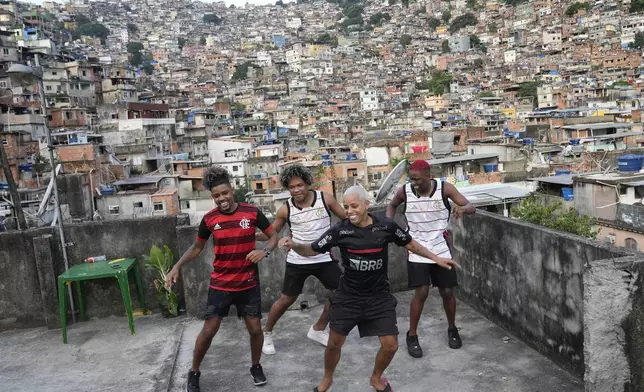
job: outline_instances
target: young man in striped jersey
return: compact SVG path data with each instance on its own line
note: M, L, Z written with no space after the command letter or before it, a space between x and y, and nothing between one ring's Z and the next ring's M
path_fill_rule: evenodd
M451 183L438 181L432 178L428 161L418 160L411 164L409 171L410 184L406 184L398 190L387 208L386 215L392 219L399 205L405 202L405 215L410 235L427 249L439 256L448 258L452 257L446 231L451 216L458 219L465 214L473 214L477 210ZM455 270L447 270L438 266L431 260L421 256L409 254L408 264L408 286L415 289L415 295L410 304L410 327L406 339L409 354L416 359L422 357L423 353L418 341L417 328L431 285L438 287L443 303L448 323L448 343L450 348L457 349L463 345L455 324L456 302L452 289L457 285L457 276ZM455 203L452 208L450 202Z
M292 241L302 243L309 243L315 240L331 227L331 213L341 219L346 217L344 209L332 196L326 193L310 189L313 182L313 176L309 169L301 165L293 165L288 167L281 173L280 180L283 187L289 190L291 197L284 206L279 209L273 224L275 231L279 233L285 224L289 225ZM262 350L264 354L271 355L276 353L272 333L274 326L287 309L294 303L302 292L305 280L310 276L315 276L329 291L337 289L342 272L337 262L332 258L330 253L326 253L308 257L301 256L290 249L287 255L285 274L282 293L279 299L272 305L264 331L264 344ZM329 336L326 331L329 315L329 305L325 304L323 311L316 323L309 328L307 337L326 346ZM258 234L258 240L266 239L264 235Z
M209 237L213 237L215 259L211 275L204 326L197 338L193 355L192 367L189 372L186 390L190 392L199 392L200 365L224 317L228 315L231 305L236 306L238 317L245 319L246 326L250 336L251 356L252 364L250 371L255 386L265 385L267 381L260 363L263 336L261 328L261 295L257 263L269 254L277 246L278 236L266 217L255 206L244 203L237 203L234 199L234 191L230 182L230 176L226 169L220 166L213 166L204 172L203 185L210 190L217 207L207 213L201 221L195 242L183 255L167 276L166 283L170 287L177 281L181 267L198 256L203 249ZM260 229L269 238L265 248L261 250L255 249L256 239L256 229Z
M398 348L397 337L396 299L391 293L387 272L388 268L388 243L404 246L411 252L429 258L442 267L448 269L460 267L453 260L435 255L422 246L392 220L387 218L379 218L368 213L369 202L366 190L359 185L350 187L344 194L343 202L348 218L341 221L328 230L314 242L308 244L298 243L289 238L281 238L280 247L288 247L301 255L309 257L325 253L335 246L339 248L344 269L339 286L332 296L330 310L330 339L325 351L324 365L325 369L324 377L313 392L326 392L331 390L334 371L340 359L342 347L348 334L357 326L361 337L370 336L378 336L381 346L377 354L370 384L378 392L391 392L392 388L387 379L381 376L393 358Z

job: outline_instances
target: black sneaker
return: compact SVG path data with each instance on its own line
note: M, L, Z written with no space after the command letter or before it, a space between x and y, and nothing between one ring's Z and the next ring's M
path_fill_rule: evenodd
M188 376L188 381L186 387L186 391L189 392L200 392L199 382L200 372L189 371Z
M411 356L415 358L421 358L423 355L423 351L419 344L418 336L410 336L408 331L406 336L406 340L408 351L410 355Z
M265 376L261 364L256 364L258 365L254 365L250 368L250 372L255 386L261 386L266 384L267 380Z
M452 328L448 329L448 337L449 347L453 349L457 349L461 348L462 344L462 342L457 328Z

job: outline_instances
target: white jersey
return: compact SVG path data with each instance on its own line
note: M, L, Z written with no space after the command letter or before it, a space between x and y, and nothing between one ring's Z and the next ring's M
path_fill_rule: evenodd
M409 233L413 239L430 251L440 257L451 258L451 253L445 237L450 215L450 211L448 208L448 202L444 200L442 181L436 181L436 188L430 196L417 196L410 183L404 185L406 202L405 205L405 215L409 229ZM424 257L409 252L409 261L420 263L434 263L433 261Z
M301 209L295 205L292 198L288 198L287 205L288 223L290 227L292 241L298 243L311 243L315 241L325 233L331 226L331 218L330 213L323 198L322 192L318 191L312 191L314 195L313 201L311 205ZM294 250L289 250L287 257L287 262L294 264L312 264L333 261L329 253L307 257L299 255Z

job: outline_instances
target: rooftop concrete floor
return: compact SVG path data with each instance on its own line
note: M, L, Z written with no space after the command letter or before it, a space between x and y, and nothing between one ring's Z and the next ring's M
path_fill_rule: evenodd
M396 293L398 301L399 350L392 363L385 373L396 392L452 391L457 392L520 392L583 391L583 383L464 304L458 303L457 319L464 346L458 350L451 350L447 344L447 327L440 297L434 291L427 302L419 331L420 341L426 355L420 359L413 359L408 355L404 341L409 321L409 304L413 292ZM250 357L248 338L243 322L232 316L225 320L202 365L201 385L203 391L247 391L260 390L264 392L312 391L323 375L323 346L306 338L306 333L321 311L319 307L306 312L289 311L278 323L274 331L274 338L277 354L273 356L263 356L262 363L269 383L260 389L253 386L249 373ZM368 381L379 344L376 338L360 339L356 329L348 337L334 378L334 392L371 392ZM181 341L170 384L170 392L184 391L186 374L190 366L194 341L203 323L195 320L187 323Z
M202 325L200 320L182 318L167 319L154 315L136 318L136 337L129 334L126 319L114 317L75 324L68 329L68 345L62 345L60 330L35 329L0 332L0 391L70 392L101 391L176 392L184 390L186 373L190 365L194 340ZM408 324L408 308L411 292L397 294L400 335L400 349L386 373L396 392L423 392L437 390L460 392L549 392L560 391L575 392L584 390L581 382L465 305L459 302L457 319L464 345L460 350L450 350L447 345L445 319L439 296L434 293L430 296L421 322L420 337L426 355L421 359L412 359L406 352L404 337ZM249 375L250 357L248 339L243 323L234 317L226 319L202 365L202 388L204 392L224 391L303 392L312 390L322 376L323 347L307 339L305 334L322 309L318 307L306 312L290 311L279 322L275 330L276 355L263 357L262 361L269 383L260 390L253 386ZM348 338L336 374L334 391L339 392L370 392L368 380L378 346L375 338L360 339L355 330Z

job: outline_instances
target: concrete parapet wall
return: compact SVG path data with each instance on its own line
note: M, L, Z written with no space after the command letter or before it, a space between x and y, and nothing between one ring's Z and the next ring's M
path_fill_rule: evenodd
M567 369L580 376L584 374L583 279L583 266L598 260L613 258L624 254L619 249L571 235L548 230L542 227L477 211L477 213L453 224L454 257L463 267L459 274L459 296L486 316L522 339Z

